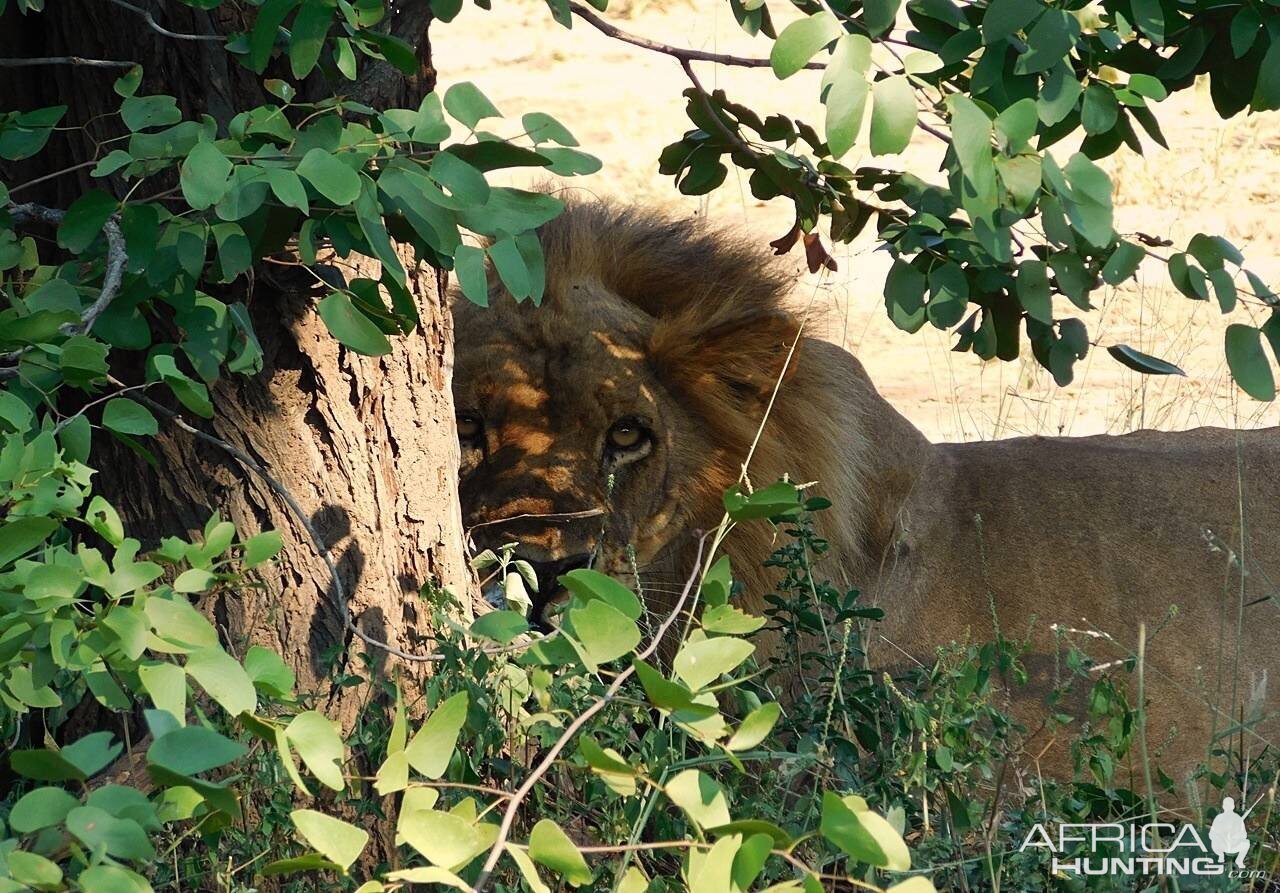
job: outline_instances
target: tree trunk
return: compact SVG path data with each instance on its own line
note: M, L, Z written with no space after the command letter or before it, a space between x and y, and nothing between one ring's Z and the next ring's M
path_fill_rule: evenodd
M465 603L470 579L464 559L456 485L457 453L451 394L452 332L441 276L422 268L412 282L422 325L380 359L355 356L331 337L301 291L275 287L268 269L240 297L249 305L265 355L265 370L255 378L225 377L212 389L216 418L209 423L186 419L249 454L295 497L332 553L352 617L367 635L407 651L427 652L430 614L418 600L420 586L447 587ZM329 697L330 714L349 728L357 703L356 692L330 691L328 679L352 657L331 574L304 526L269 485L221 448L162 424L162 433L147 444L160 460L154 468L103 437L94 445L98 487L122 512L129 532L151 548L161 536L198 532L214 510L235 523L245 536L269 527L281 531L285 546L278 563L262 570L262 588L242 588L210 596L205 604L233 652L240 654L249 642L260 642L279 652L298 674L299 688ZM217 43L164 37L137 14L106 0L49 4L45 12L20 16L12 2L0 19L0 57L74 56L141 62L146 75L140 92L175 95L186 117L211 114L223 128L234 113L262 102L258 77L244 70ZM5 68L0 80L0 110L28 110L60 103L70 106L62 126L86 128L56 132L46 151L24 162L0 165L0 174L19 200L66 208L87 186L86 170L74 171L19 189L20 185L94 158L95 144L122 131L111 86L121 71L73 66ZM414 105L435 85L426 36L426 2L404 3L388 20L392 31L418 48L421 69L407 79L383 63L370 64L346 93L374 105ZM229 3L209 13L180 4L137 0L169 31L194 34L225 34L244 27Z

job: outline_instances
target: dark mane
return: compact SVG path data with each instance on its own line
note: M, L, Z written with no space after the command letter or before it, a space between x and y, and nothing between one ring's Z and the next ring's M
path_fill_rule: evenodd
M610 202L568 199L563 213L538 230L546 260L548 295L559 294L565 284L591 277L653 317L695 316L703 327L727 320L774 315L785 311L785 301L794 279L762 241L732 230L709 226L704 219L681 218L656 209L625 206Z

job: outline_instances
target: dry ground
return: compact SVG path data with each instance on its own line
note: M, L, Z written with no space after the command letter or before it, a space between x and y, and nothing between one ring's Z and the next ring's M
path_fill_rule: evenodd
M881 294L888 261L869 229L857 244L837 247L839 273L805 277L796 298L825 308L823 334L857 353L887 397L933 439L970 440L1029 434L1119 433L1143 427L1175 430L1204 425L1259 427L1280 424L1280 404L1258 404L1234 388L1223 360L1222 333L1228 322L1214 304L1190 301L1170 287L1163 265L1149 260L1134 283L1100 294L1100 309L1085 317L1096 345L1068 388L1059 388L1029 357L1015 363L983 362L971 354L950 353L951 336L928 327L914 336L897 331L885 317ZM434 26L433 41L441 85L471 79L511 118L502 133L515 134L520 111L542 110L559 118L604 165L602 172L572 184L592 193L666 205L748 229L767 242L790 227L790 206L786 201L758 202L734 172L717 193L701 199L683 197L657 170L658 151L688 128L681 91L688 85L676 60L609 39L579 20L568 31L553 22L545 5L537 0L508 0L491 13L469 5L453 23ZM1198 230L1223 235L1245 251L1249 266L1274 286L1280 282L1280 229L1274 221L1280 194L1280 114L1254 115L1223 123L1214 113L1205 90L1196 87L1157 107L1171 150L1151 145L1143 157L1125 149L1104 163L1116 182L1117 229L1162 234L1182 245ZM756 56L767 56L770 41L742 34L723 0L647 4L640 0L607 15L626 30L672 44ZM768 71L699 65L701 80L762 111L775 110L819 123L817 74L808 71L781 83ZM1122 367L1099 348L1123 342L1181 365L1188 377L1143 377ZM940 144L921 131L904 156L890 160L926 177L934 175ZM843 161L853 167L868 160L855 150Z

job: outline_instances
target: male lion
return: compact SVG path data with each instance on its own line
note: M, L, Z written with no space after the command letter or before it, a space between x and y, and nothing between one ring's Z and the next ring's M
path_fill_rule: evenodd
M585 201L574 204L539 232L546 258L546 295L541 307L514 302L491 273L487 310L456 300L457 363L454 390L461 447L464 523L479 548L515 541L538 575L537 612L555 595L557 575L589 563L630 583L637 571L653 612L666 612L692 563L696 534L719 523L723 491L737 481L779 377L783 381L749 465L752 481L810 480L835 506L820 519L840 578L887 612L868 643L872 664L890 668L909 657L928 661L940 644L991 639L1031 635L1035 650L1027 662L1033 681L1014 707L1032 729L1054 675L1057 629L1080 628L1094 660L1104 663L1134 655L1145 623L1149 742L1165 772L1184 774L1207 754L1213 733L1236 727L1230 739L1256 757L1271 729L1268 673L1280 666L1275 595L1280 581L1280 440L1276 429L1246 433L1217 429L1077 438L1022 438L982 443L932 444L880 397L857 360L838 346L805 336L784 303L791 281L755 242L649 211ZM724 546L756 609L771 585L761 562L772 548L770 526L757 522L737 529ZM1042 739L1027 747L1062 772L1068 745Z

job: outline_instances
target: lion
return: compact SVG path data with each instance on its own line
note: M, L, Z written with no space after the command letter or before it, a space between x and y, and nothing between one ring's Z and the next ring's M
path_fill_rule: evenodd
M563 213L540 229L547 285L541 306L514 301L490 270L488 309L455 298L456 360L453 381L461 455L461 499L465 525L477 549L515 542L538 576L537 615L563 594L554 581L565 572L588 565L634 584L656 616L669 611L694 561L699 535L720 523L723 492L740 479L749 454L748 480L768 483L788 474L834 503L817 522L831 546L826 572L886 612L865 640L870 665L891 670L907 661L931 662L947 643L1028 637L1030 684L1015 695L1014 713L1034 730L1056 676L1066 636L1084 644L1099 671L1135 657L1143 627L1148 740L1162 770L1181 782L1216 742L1258 756L1275 729L1268 674L1280 666L1276 597L1280 583L1280 432L1213 429L1087 437L1026 437L978 443L932 443L880 396L857 359L844 349L803 332L800 317L787 303L793 279L753 239L658 212L599 201L570 201ZM742 525L724 542L748 609L760 610L773 578L761 563L774 547L775 530L763 522ZM1069 742L1046 732L1023 752L1059 774L1069 765Z

